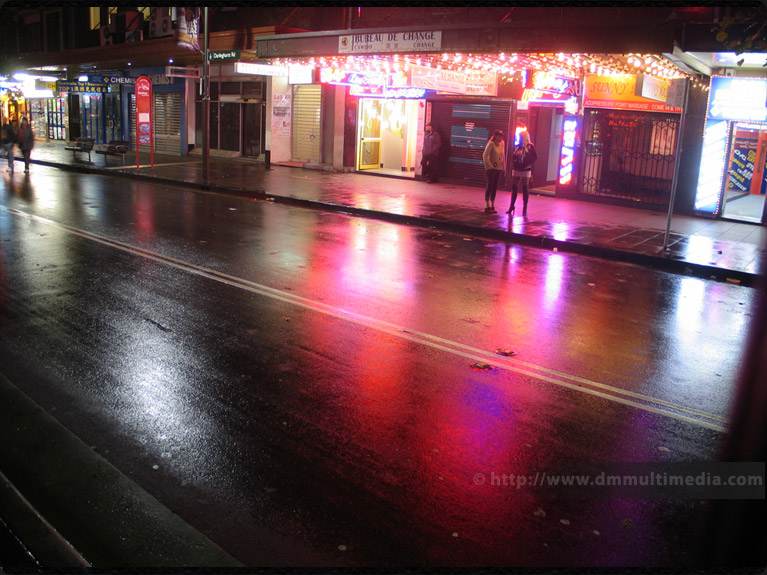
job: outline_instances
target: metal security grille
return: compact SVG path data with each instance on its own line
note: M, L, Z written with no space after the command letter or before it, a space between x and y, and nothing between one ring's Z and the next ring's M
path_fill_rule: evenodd
M485 104L462 102L445 102L433 101L431 119L434 129L438 131L442 138L442 160L441 172L448 178L462 181L470 184L485 185L486 175L482 158L485 147L495 129L501 129L506 132L510 123L511 104L507 102ZM501 185L505 182L502 176Z
M181 155L181 94L175 93L166 94L154 94L153 103L153 134L155 149L155 153L174 155ZM130 133L131 149L135 150L136 129L135 120L135 94L130 94ZM141 151L149 151L149 146L143 146Z
M579 177L578 191L585 194L654 204L669 205L671 189L676 158L675 154L679 123L678 115L594 109L586 109L584 115L582 170Z
M292 160L297 161L320 161L320 150L321 102L321 85L294 85L292 99Z

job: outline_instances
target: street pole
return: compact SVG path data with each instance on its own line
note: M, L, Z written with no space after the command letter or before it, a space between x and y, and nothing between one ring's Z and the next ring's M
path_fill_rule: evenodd
M208 6L204 7L204 37L203 60L203 77L202 81L203 87L203 143L202 158L203 164L202 168L203 176L203 180L205 184L209 183L210 128L209 124L210 114L210 92L209 87L210 79L208 49Z
M669 237L676 192L681 151L682 149L681 142L683 137L685 120L687 110L690 80L685 78L684 83L684 92L682 112L680 120L679 129L676 145L676 158L672 181L671 195L669 204L667 224L665 234L663 247L664 253L669 250Z

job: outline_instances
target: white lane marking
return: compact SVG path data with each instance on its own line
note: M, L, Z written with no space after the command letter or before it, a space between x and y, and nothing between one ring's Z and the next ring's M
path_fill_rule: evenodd
M387 334L472 360L497 366L502 369L625 405L682 421L719 432L726 432L727 419L717 415L652 397L521 361L505 359L488 351L426 333L408 329L395 324L339 308L287 292L194 264L51 220L15 209L2 206L8 212L40 222L83 238L164 264L209 279L364 326ZM698 416L700 420L683 414Z

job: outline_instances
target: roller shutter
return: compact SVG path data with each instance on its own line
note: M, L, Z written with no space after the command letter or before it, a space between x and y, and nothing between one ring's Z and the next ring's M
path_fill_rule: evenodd
M293 104L292 113L292 160L297 161L321 161L320 153L321 99L321 85L294 85L292 100Z
M447 141L447 154L443 154L442 172L445 178L460 180L469 184L485 185L486 177L482 157L486 144L495 130L500 129L508 134L512 111L510 102L477 103L467 102L447 102L433 101L432 106L432 125L442 135L443 146ZM507 135L506 144L509 144ZM500 182L504 182L504 176Z
M155 148L155 153L171 155L181 155L181 107L182 103L181 94L177 93L169 93L161 94L155 93L153 101L153 136ZM135 120L135 94L130 94L130 134L131 148L135 150L136 129ZM149 150L146 146L141 150Z

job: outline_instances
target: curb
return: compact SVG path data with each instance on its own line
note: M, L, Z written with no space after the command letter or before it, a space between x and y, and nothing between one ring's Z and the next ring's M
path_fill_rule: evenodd
M533 236L495 229L479 228L475 226L425 217L396 214L313 200L277 195L266 190L247 190L214 184L174 180L143 174L133 174L119 171L109 172L94 167L55 163L43 160L31 160L35 163L59 169L99 175L106 175L151 182L166 185L191 187L200 190L238 196L251 199L268 200L278 203L323 211L327 211L411 226L434 229L496 241L510 242L519 245L616 261L658 269L666 272L736 284L748 287L755 287L760 284L761 275L737 270L729 270L710 265L695 263L673 258L618 250L604 246L557 240L548 236Z
M4 440L0 452L0 476L4 479L2 517L11 531L46 569L92 566L96 568L224 568L242 567L243 565L171 511L84 443L0 374L0 436ZM5 506L6 500L13 505L13 509ZM23 496L16 488L23 488Z

